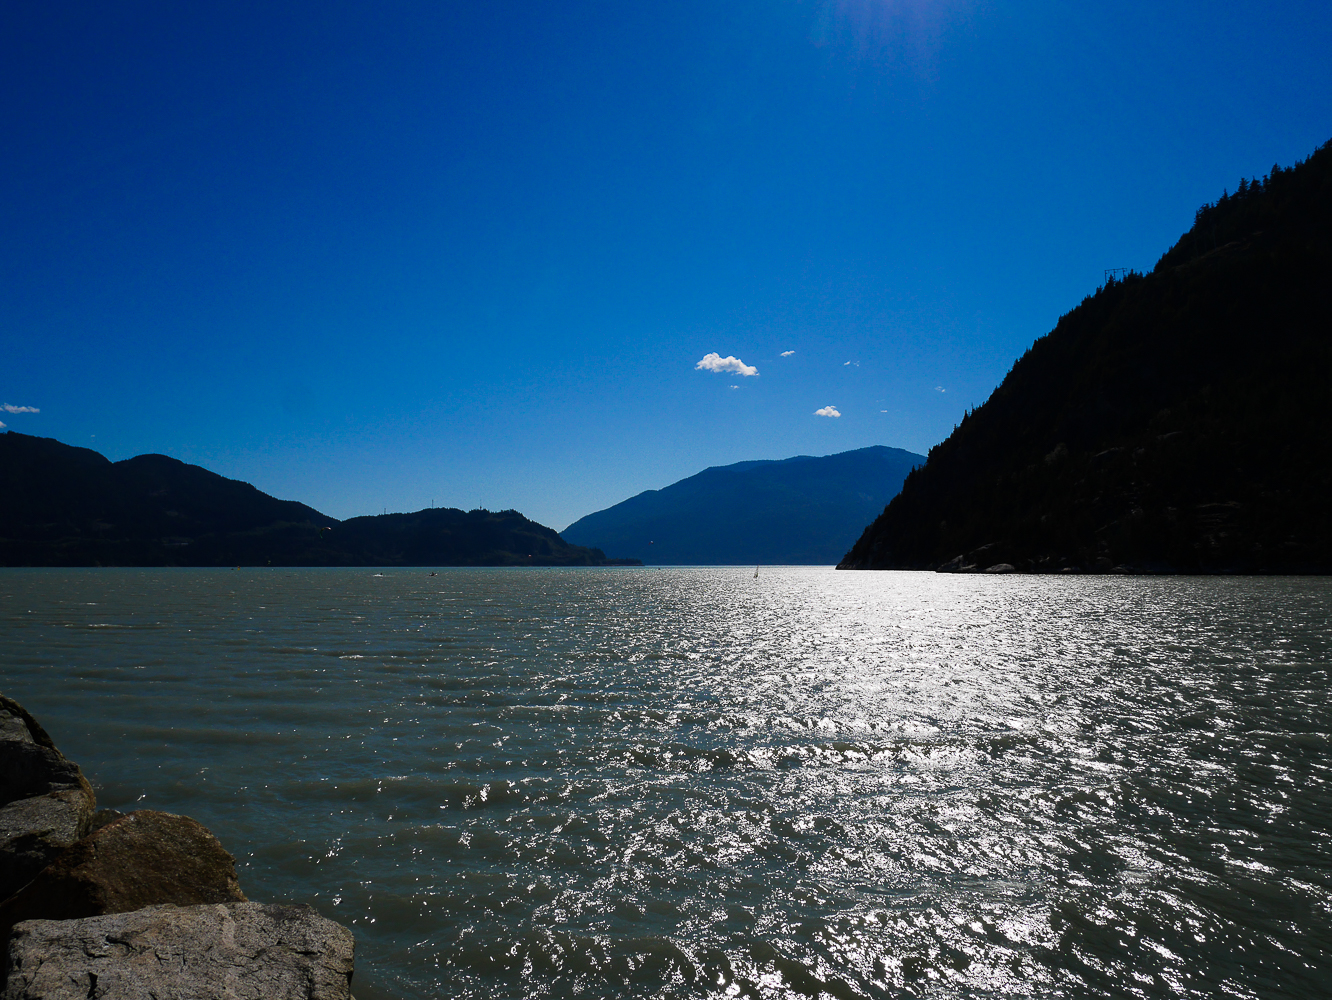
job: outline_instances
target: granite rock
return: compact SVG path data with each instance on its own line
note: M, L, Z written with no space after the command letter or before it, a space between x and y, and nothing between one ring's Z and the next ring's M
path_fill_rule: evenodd
M351 931L304 906L235 903L184 907L152 906L132 912L65 921L35 920L17 924L10 941L3 1000L286 1000L350 1000L354 944Z
M15 740L23 742L33 742L51 749L55 749L55 743L31 714L26 711L20 703L0 693L0 740Z
M233 858L207 829L191 818L146 809L118 817L69 847L18 892L0 904L0 933L22 920L41 919L64 920L131 911L157 904L189 905L242 902L246 899L238 884Z
M126 815L125 813L112 809L101 809L96 812L92 818L90 825L89 833L93 832Z
M46 732L21 705L0 694L0 899L5 899L23 886L64 850L88 832L96 806L94 792L78 767L61 754Z

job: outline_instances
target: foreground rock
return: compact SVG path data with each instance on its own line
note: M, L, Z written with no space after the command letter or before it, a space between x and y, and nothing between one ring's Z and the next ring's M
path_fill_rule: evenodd
M96 813L93 791L77 766L63 757L40 725L17 703L0 694L0 943L9 945L0 985L0 1000L170 1000L349 999L354 947L351 932L307 907L249 903L239 887L233 858L207 829L191 818L148 810L124 814L111 810Z
M63 852L16 894L0 904L0 936L19 921L35 919L64 920L127 912L159 904L187 905L246 902L237 879L233 858L204 826L187 817L144 809L116 818Z
M54 858L88 832L96 806L94 792L78 767L62 755L43 728L16 702L0 694L0 900L10 896L46 867Z
M127 913L64 921L36 920L17 924L11 937L8 979L0 1000L151 1000L213 1000L349 1000L354 948L351 931L303 906L235 903L192 907L156 906Z

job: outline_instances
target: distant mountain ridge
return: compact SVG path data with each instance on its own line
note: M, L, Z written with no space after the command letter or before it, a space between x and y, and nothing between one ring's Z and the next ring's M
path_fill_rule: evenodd
M553 530L511 511L429 509L411 513L352 518L341 522L299 502L278 500L249 485L161 455L145 455L113 463L95 451L10 431L0 436L0 565L21 566L423 565L534 566L612 564L601 551L568 544Z
M1332 573L1332 396L1332 146L1331 142L1291 169L1279 168L1198 211L1194 224L1148 273L1108 283L1069 313L1017 361L1001 385L940 444L842 560L841 567L979 570L1006 566L1033 572L1086 571Z
M746 564L834 564L864 527L899 489L910 468L923 462L925 457L896 448L875 446L822 457L800 456L778 461L747 461L709 469L658 490L649 490L578 520L561 533L565 541L597 547L656 565Z

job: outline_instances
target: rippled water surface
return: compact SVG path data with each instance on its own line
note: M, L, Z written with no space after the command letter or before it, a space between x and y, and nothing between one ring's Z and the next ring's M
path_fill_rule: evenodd
M0 571L0 689L26 703L95 783L102 806L187 812L211 827L236 856L250 898L305 901L355 929L358 991L364 998L571 996L1320 997L1332 996L1331 581L1320 579L979 577L729 569L522 570L175 570Z

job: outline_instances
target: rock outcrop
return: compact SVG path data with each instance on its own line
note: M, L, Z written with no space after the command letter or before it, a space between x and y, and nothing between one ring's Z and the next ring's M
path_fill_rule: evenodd
M96 808L94 792L76 764L66 759L36 720L16 702L0 694L0 900L8 897L28 882L64 850L87 834Z
M36 919L65 920L127 912L158 904L188 905L246 902L238 882L233 858L204 826L188 817L147 810L122 815L71 846L12 897L0 904L0 937L19 921Z
M114 810L97 811L93 790L76 765L64 758L41 726L17 703L0 694L0 945L8 944L7 963L0 967L0 1000L215 1000L349 1000L354 946L351 931L304 906L248 903L237 881L234 859L205 827L188 817L148 810L122 814Z
M0 1000L137 1000L226 998L237 1000L349 1000L353 961L353 937L349 930L304 906L235 903L186 907L154 906L127 913L64 921L34 920L17 924L11 937L8 980Z

